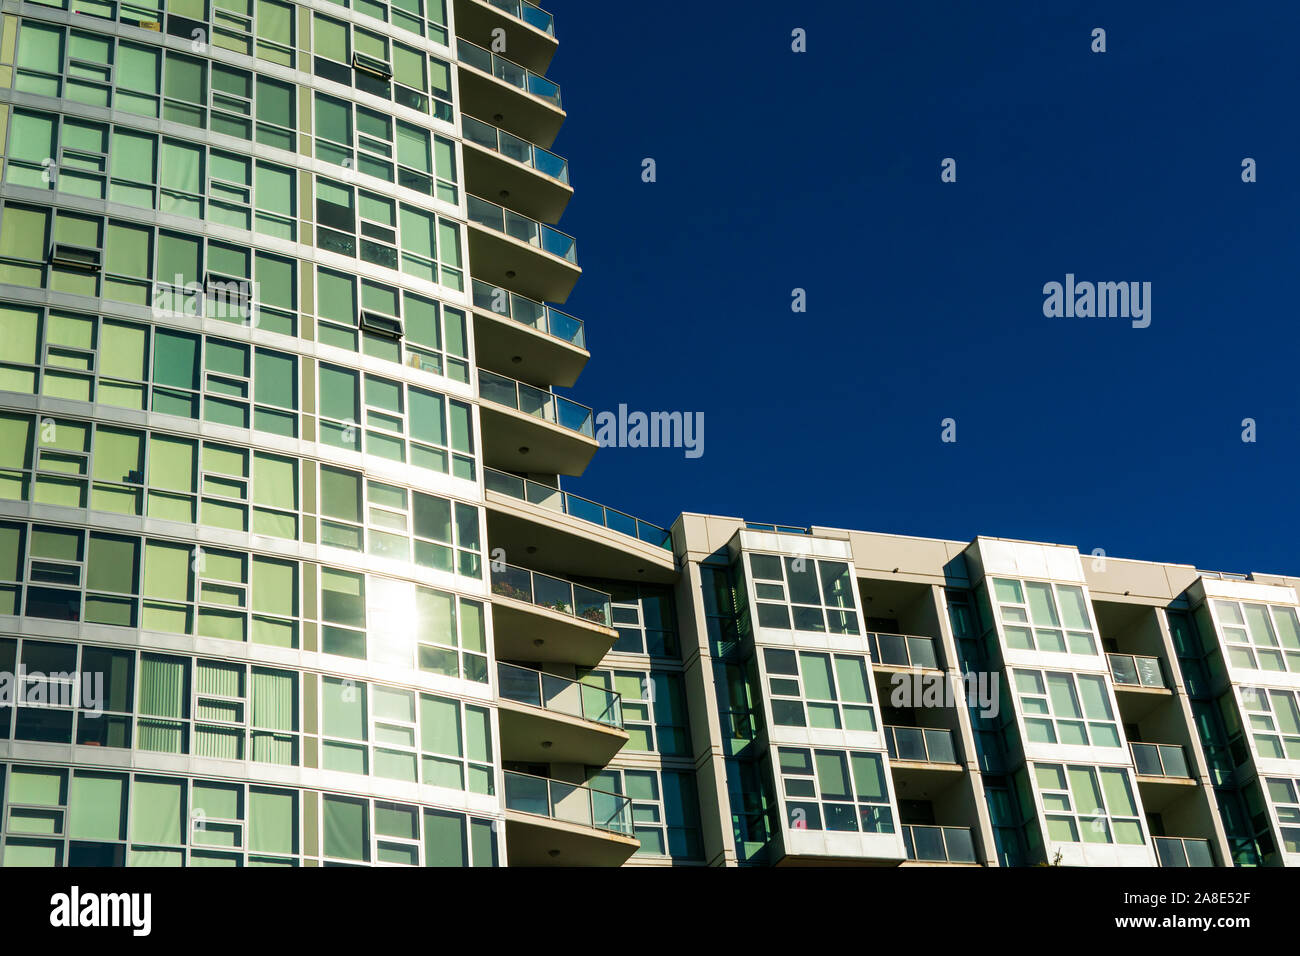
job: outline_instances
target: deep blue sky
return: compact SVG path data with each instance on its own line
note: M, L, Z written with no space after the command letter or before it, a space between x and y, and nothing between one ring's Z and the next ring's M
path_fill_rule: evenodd
M586 321L592 360L569 395L601 411L625 402L633 409L705 412L704 457L687 461L680 450L604 449L567 489L664 525L682 510L966 540L978 534L1067 543L1121 557L1190 563L1207 569L1297 573L1297 233L1300 229L1300 145L1296 115L1300 3L1001 2L628 4L546 0L561 43L549 75L561 83L568 120L554 148L570 160L576 194L559 226L577 237L583 276L565 308ZM1125 319L1044 318L1042 286L1069 273L1095 281L1151 281L1152 326L1134 330ZM958 183L940 183L940 160L957 158ZM808 313L790 312L792 288L808 289ZM790 52L792 28L808 30L808 53ZM1240 162L1255 157L1260 181L1243 185ZM942 418L957 419L957 444L940 442ZM642 158L657 160L658 183L640 181ZM1241 442L1242 418L1257 419L1258 442ZM1107 53L1089 51L1095 26L1107 29Z

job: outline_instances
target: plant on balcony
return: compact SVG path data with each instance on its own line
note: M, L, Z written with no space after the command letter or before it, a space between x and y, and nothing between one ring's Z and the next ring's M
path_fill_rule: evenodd
M571 606L565 602L556 600L549 602L539 602L538 606L567 614L572 614Z
M584 619L603 625L607 625L607 617L604 609L599 607L594 607L586 609L580 616Z
M504 581L494 581L492 585L492 590L494 594L522 601L531 602L531 595L527 592Z

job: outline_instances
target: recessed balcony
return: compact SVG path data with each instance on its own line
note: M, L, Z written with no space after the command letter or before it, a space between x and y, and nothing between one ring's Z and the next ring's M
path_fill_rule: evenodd
M514 59L535 71L545 72L557 48L553 16L538 6L523 0L455 0L456 27L458 35L476 43L490 45L495 29L505 30L507 47Z
M866 635L870 655L874 666L881 669L892 670L921 668L922 669L939 669L934 638L912 635L869 633Z
M909 799L934 799L963 778L963 769L958 761L952 732L945 728L917 727L886 725L884 731L889 759L889 766L898 794Z
M978 865L972 829L968 827L959 827L924 825L903 825L902 832L908 861L916 865Z
M631 800L626 797L552 779L505 770L504 785L509 863L521 866L618 866L625 862L640 845L633 835Z
M493 548L504 548L507 554L529 554L529 563L545 568L550 572L576 577L611 578L666 584L675 582L677 575L670 534L667 530L554 487L490 468L484 468L489 542Z
M493 561L490 565L495 651L498 658L534 661L560 662L591 666L597 665L617 640L617 633L613 628L609 594L524 568Z
M1200 800L1199 780L1192 776L1185 748L1179 745L1130 742L1129 746L1135 767L1135 778L1140 791L1144 808L1149 813L1172 813L1181 819L1179 808L1187 809L1188 801Z
M514 762L535 763L567 763L601 767L607 764L629 739L623 725L620 694L606 689L528 668L502 662L498 666L498 694L502 760Z
M476 354L481 365L498 372L508 372L522 381L567 387L573 385L590 356L586 348L584 323L578 319L542 303L474 278L472 282L472 296Z
M478 195L498 197L512 209L546 223L557 223L573 193L569 180L568 162L555 154L481 120L465 115L462 119L463 139L467 147L464 151L465 183L468 191Z
M480 409L485 464L510 470L569 475L581 474L599 446L594 437L594 411L588 407L549 392L484 369L478 369L478 395L484 402Z
M548 148L552 145L565 119L559 85L523 66L464 39L457 39L460 102L463 113L483 118L532 143Z
M945 728L929 728L886 725L885 730L887 746L892 765L899 763L957 765L957 758L951 731Z
M1200 838L1152 837L1160 867L1210 867L1217 866L1209 840Z
M571 236L482 198L467 193L470 263L473 275L483 281L517 290L523 295L539 300L564 302L582 273L576 262L576 242Z
M1180 745L1171 745L1135 742L1131 742L1130 747L1137 775L1141 777L1187 781L1192 779L1184 748Z
M1163 707L1172 694L1166 682L1160 661L1158 657L1113 653L1109 652L1106 656L1122 718L1126 721L1133 722L1145 719L1153 712Z

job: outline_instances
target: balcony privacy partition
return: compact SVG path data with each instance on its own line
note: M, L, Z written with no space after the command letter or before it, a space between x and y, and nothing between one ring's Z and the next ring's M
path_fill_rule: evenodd
M582 321L555 308L474 278L472 285L473 305L477 309L506 317L585 350L585 329Z
M566 514L604 527L671 552L672 542L670 533L662 528L588 500L549 486L490 468L484 468L485 488L558 513Z
M868 633L867 638L870 655L874 663L887 666L904 666L930 668L938 668L934 639L922 636Z
M956 763L956 756L951 731L941 728L924 728L887 725L885 729L889 757L896 760L934 763Z
M548 391L509 378L485 369L479 369L479 396L484 400L516 410L588 437L594 437L594 411L588 407Z
M466 193L467 213L469 221L523 242L546 253L576 265L576 240L567 234L482 198Z
M499 696L504 699L574 717L622 730L621 694L601 687L502 662L498 664Z
M972 830L964 827L929 826L921 825L903 825L902 830L908 860L943 863L977 863Z
M1162 688L1166 687L1159 659L1155 657L1111 653L1107 655L1113 680L1118 685L1150 687Z
M492 593L563 613L604 626L611 626L611 595L538 572L494 561L490 563Z
M468 115L462 115L462 131L465 139L478 145L529 167L566 185L570 182L567 161L561 157L530 142Z
M526 93L539 97L558 108L562 108L559 85L544 77L534 73L526 68L462 38L457 38L457 48L459 61L507 83Z
M633 824L630 799L624 796L547 778L506 771L504 775L505 804L507 809L549 818L558 821L616 833L629 837L633 837Z

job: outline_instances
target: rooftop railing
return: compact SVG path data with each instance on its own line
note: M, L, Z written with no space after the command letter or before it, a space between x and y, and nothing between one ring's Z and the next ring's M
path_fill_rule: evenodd
M888 753L890 757L897 760L933 763L956 763L956 756L951 731L943 728L927 728L886 725L885 729Z
M794 526L787 526L745 521L745 529L763 532L804 535L812 534L809 528Z
M464 39L457 38L458 61L489 74L525 92L545 100L558 108L562 108L559 84L532 72L525 67L504 58Z
M484 400L510 408L578 433L590 438L594 436L594 411L587 406L485 369L479 369L479 396Z
M468 115L462 115L462 125L464 137L471 142L516 161L564 184L570 183L567 160L523 139Z
M1150 687L1162 688L1166 687L1159 659L1155 657L1109 653L1107 657L1114 682L1119 685Z
M924 825L903 825L902 830L908 859L922 862L977 863L973 836L971 828Z
M869 651L873 662L880 665L933 668L939 668L935 651L935 643L933 638L911 635L868 633L867 638Z
M1168 837L1153 837L1159 865L1163 867L1211 867L1215 866L1214 857L1208 839Z
M1131 742L1130 746L1136 770L1139 775L1187 779L1191 776L1183 747L1179 745L1171 745Z
M508 771L504 771L505 805L507 809L549 818L558 821L621 834L629 837L634 836L630 798L552 779Z
M472 285L473 305L480 310L503 316L585 350L585 329L582 321L552 307L474 278Z
M467 194L467 212L470 221L521 241L542 251L576 265L576 239L553 228L479 197Z
M539 7L533 4L519 0L486 0L489 4L508 13L550 36L554 36L554 21L552 15Z
M619 729L623 728L620 694L603 688L520 666L498 662L498 685L500 698Z
M491 586L493 594L533 604L539 607L557 611L604 626L610 626L612 619L611 598L609 594L535 571L498 562L491 562Z
M671 535L667 530L634 517L580 497L549 486L490 468L483 468L486 488L558 513L570 515L667 550L672 548Z

